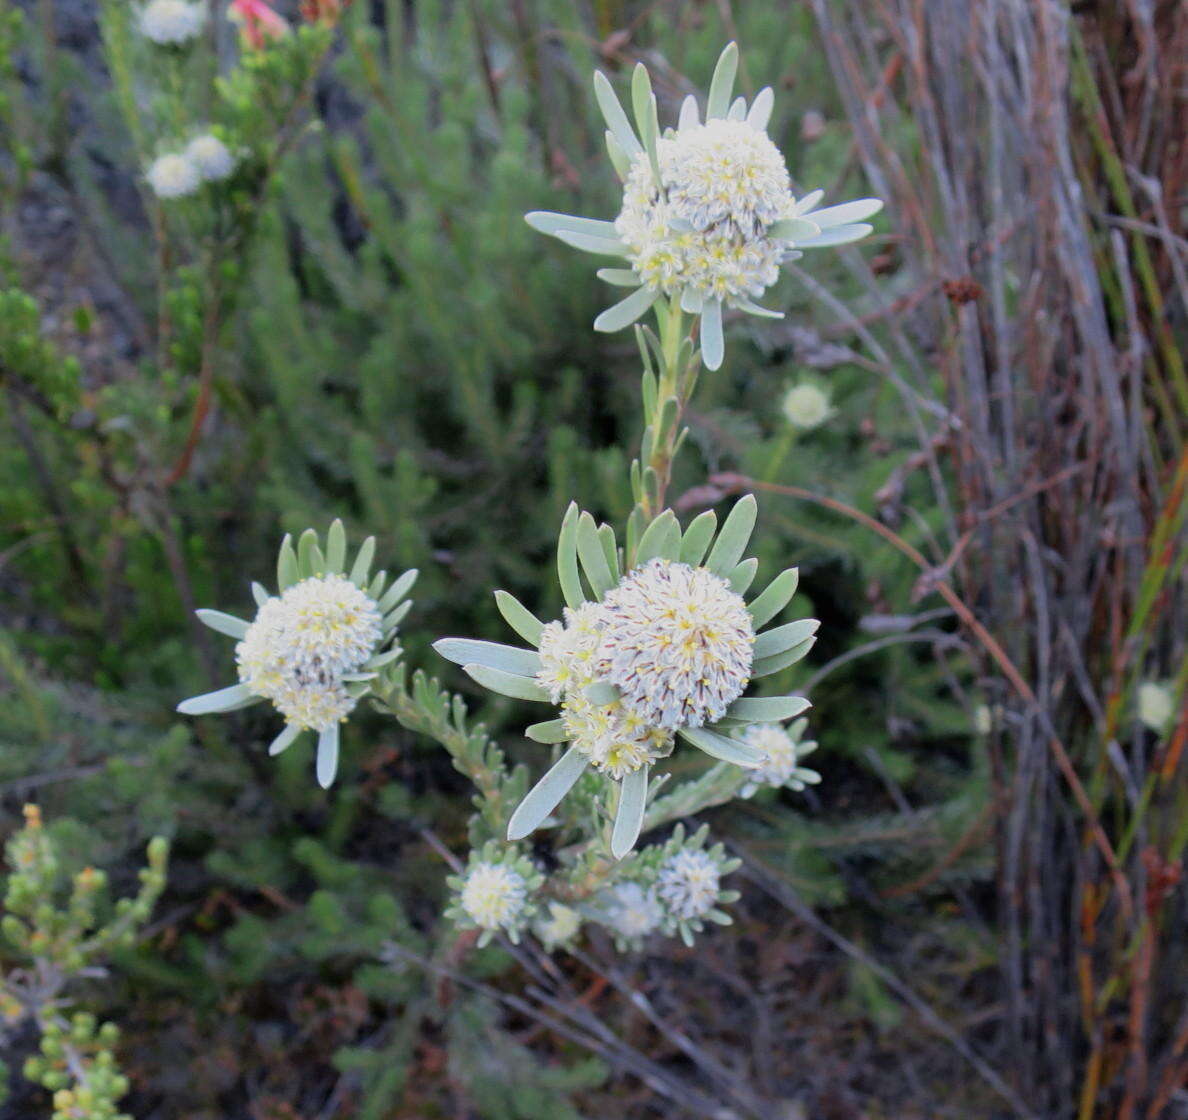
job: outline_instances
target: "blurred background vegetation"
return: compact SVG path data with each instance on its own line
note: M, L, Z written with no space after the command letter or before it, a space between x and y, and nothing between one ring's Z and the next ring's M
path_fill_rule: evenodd
M172 841L168 884L142 939L73 989L75 1003L117 1024L132 1116L280 1120L699 1116L779 1118L1188 1116L1183 890L1176 886L1188 828L1185 743L1185 380L1188 13L1177 3L853 0L772 3L373 0L277 6L301 31L244 61L219 0L198 53L167 57L134 34L126 0L18 0L0 13L0 827L8 835L36 801L69 867L100 866L125 896L154 834ZM441 633L502 636L490 590L505 586L545 618L559 610L550 550L569 499L620 522L631 508L625 470L639 429L638 355L629 335L596 336L588 325L608 298L585 259L530 232L520 214L536 207L612 217L616 195L588 82L595 65L619 79L644 58L669 119L731 37L741 43L743 92L776 87L773 127L798 189L888 200L875 236L859 248L804 260L769 299L788 319L732 323L725 370L702 378L672 492L682 513L757 488L763 571L800 564L802 609L824 620L817 648L787 683L811 691L822 786L715 809L714 828L744 860L735 926L697 944L621 958L599 941L555 960L474 945L442 922L444 849L463 850L470 792L440 749L373 715L351 722L338 786L323 794L300 751L267 759L267 716L179 722L174 704L227 678L231 651L194 625L193 606L244 609L282 534L343 517L354 540L374 533L388 569L421 568L406 657L460 691L496 733L522 725L512 704L482 697L428 650ZM223 201L163 209L139 174L164 139L198 121L216 122L249 156ZM49 1116L49 1094L18 1076L38 1033L16 1016L3 1032L11 1083L4 1118ZM828 392L833 412L816 428L795 428L781 408L788 388L807 380ZM1143 682L1163 686L1171 714L1142 722L1136 700ZM501 742L527 761L533 749L509 730Z

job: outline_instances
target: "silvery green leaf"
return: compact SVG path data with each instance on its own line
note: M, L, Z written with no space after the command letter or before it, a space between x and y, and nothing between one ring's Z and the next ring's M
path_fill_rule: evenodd
M285 534L278 555L277 573L278 587L282 592L300 579L297 557L293 547L290 534Z
M802 215L810 212L823 197L824 191L820 189L816 189L803 197L793 207L794 213L798 215Z
M359 700L369 692L371 688L370 682L363 680L349 680L344 676L344 686L346 693L356 700Z
M732 570L727 580L730 588L738 594L743 595L750 586L758 569L759 563L758 559L753 557L742 561Z
M717 515L711 510L706 510L693 520L685 532L680 546L679 558L681 562L694 567L699 566L712 539L717 525Z
M620 181L626 181L630 172L631 160L609 129L604 134L608 155Z
M258 702L263 698L253 694L246 684L237 684L219 690L189 698L178 704L176 710L180 713L188 715L199 715L226 712Z
M384 617L382 621L382 631L385 638L393 631L409 612L412 606L412 601L410 600L401 604Z
M728 120L741 122L746 118L746 103L744 97L738 96L731 105L727 115Z
M269 747L268 753L271 757L280 754L298 738L302 731L301 726L294 724L287 724L281 733L274 738Z
M297 547L298 569L301 580L320 574L324 570L324 560L318 541L317 533L312 529L306 529L299 538Z
M524 215L526 223L539 232L549 235L564 231L602 237L617 238L617 233L613 222L582 217L547 211L532 211Z
M529 611L511 594L501 589L494 592L498 610L506 622L520 637L534 646L539 646L544 624Z
M692 94L688 94L683 100L680 108L678 120L678 129L682 130L700 124L699 113L696 97Z
M471 663L462 666L464 672L477 682L492 691L512 698L549 703L549 694L532 678L479 664Z
M798 245L801 240L818 236L821 232L821 228L816 224L814 215L810 217L791 217L779 220L767 228L767 236L774 240L784 240L795 241Z
M395 645L395 647L374 655L364 663L364 668L370 670L376 670L395 661L402 655L403 651L401 647Z
M584 694L587 700L596 705L606 705L616 702L620 697L619 689L614 685L608 682L598 681L584 688Z
M593 80L596 99L607 125L620 147L632 159L644 150L635 134L609 80L600 71L596 71Z
M516 841L529 835L545 820L586 769L587 760L575 746L565 753L529 792L516 809L509 822L507 835L508 841Z
M536 652L493 642L458 638L443 638L433 643L434 650L448 660L460 665L480 665L529 678L534 677L541 667L540 657Z
M645 529L636 551L635 566L641 566L653 558L675 560L679 557L681 545L681 533L679 523L671 510L665 510Z
M567 230L561 230L552 236L568 245L591 254L625 257L628 251L626 245L618 238L572 232Z
M633 109L639 134L651 165L655 182L659 186L661 182L657 151L657 143L659 132L656 111L656 105L647 69L642 63L637 63L632 78L631 88Z
M817 639L813 636L781 653L758 659L753 662L751 672L752 680L767 676L786 668L802 659L809 651Z
M719 299L709 299L704 302L701 319L701 337L702 359L707 369L716 370L720 368L724 357L724 340L722 322L722 305Z
M339 679L344 682L351 683L360 683L370 681L375 679L380 675L374 671L356 671L342 674Z
M526 737L536 742L547 744L553 744L566 741L568 737L563 720L558 719L532 724L525 731Z
M737 501L727 517L706 561L706 567L725 579L740 560L747 546L755 524L757 513L757 503L753 495L748 494Z
M738 309L752 315L763 318L778 320L785 318L784 313L766 308L746 298L735 298L734 304Z
M746 117L748 124L760 131L765 130L770 119L774 102L774 96L771 87L763 87L754 99Z
M614 858L621 859L633 849L642 827L647 799L649 768L644 766L626 775L621 781L619 799L612 830L611 853Z
M616 582L610 570L594 520L589 513L583 512L579 518L577 530L577 542L578 554L589 583L597 599L601 600L610 589L614 587Z
M738 64L738 48L736 43L730 42L722 52L716 65L712 78L707 103L706 120L725 116L729 106Z
M821 624L815 619L801 619L759 634L754 643L753 656L757 660L783 653L815 634Z
M251 586L252 594L257 606L262 606L270 597L268 592L260 583L252 581Z
M345 531L341 519L335 519L331 524L327 533L326 556L326 571L331 574L340 574L345 566L346 542Z
M598 527L598 535L608 566L615 581L617 583L621 577L619 552L615 532L611 525L605 523Z
M754 599L748 608L752 618L753 626L757 630L779 614L787 605L795 594L798 584L798 568L789 568L778 575L759 596Z
M210 628L237 639L243 638L249 628L249 623L223 612L203 608L195 612L200 621Z
M324 789L328 789L333 782L337 771L339 751L339 725L335 723L319 732L316 760L316 774L319 785Z
M418 576L418 569L410 569L401 575L377 602L377 606L381 613L385 613L389 611L405 597L411 589Z
M861 222L879 212L884 207L881 199L867 198L852 201L812 212L806 216L823 231L838 226Z
M727 913L719 909L715 908L709 911L706 916L709 920L719 925L728 926L733 924L733 918Z
M349 575L351 582L362 589L366 588L368 582L371 564L374 556L376 545L376 538L372 536L365 539L360 548Z
M611 285L621 287L638 287L640 283L640 278L633 269L613 268L599 268L596 273L598 278Z
M772 723L794 718L800 715L810 707L811 703L806 697L794 695L771 697L745 697L735 700L726 713L733 719L743 720L752 723Z
M610 333L628 326L649 310L660 297L660 293L641 286L620 302L605 310L595 318L593 326L597 332Z
M372 579L370 584L366 589L366 594L374 601L378 601L382 594L387 580L387 575L386 570L379 570Z
M686 287L682 289L680 299L680 306L683 311L690 314L700 314L704 304L704 297L702 293L690 287Z
M558 539L557 562L559 582L567 605L572 609L576 609L586 602L580 579L577 556L577 526L579 511L576 502L571 502L564 517Z
M677 733L688 742L712 757L744 767L754 767L762 764L767 756L763 752L738 740L724 736L706 728L684 728Z
M812 238L799 240L796 244L799 249L831 247L847 244L863 239L873 231L873 227L865 223L858 223L833 227Z

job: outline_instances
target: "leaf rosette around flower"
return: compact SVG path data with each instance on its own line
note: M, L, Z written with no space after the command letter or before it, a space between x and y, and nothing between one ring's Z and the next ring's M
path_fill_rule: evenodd
M602 72L594 75L595 95L607 125L606 139L609 155L624 186L622 209L614 222L543 211L526 214L530 226L571 246L596 255L625 258L629 268L600 268L598 276L611 285L634 290L595 319L595 330L616 331L638 320L660 298L676 299L684 311L701 316L702 357L708 369L719 369L724 353L722 318L724 306L762 317L782 318L782 314L755 303L778 278L781 265L799 257L804 249L844 245L867 236L873 228L864 221L882 208L880 199L861 199L818 210L820 189L796 199L783 156L766 132L774 101L770 87L761 90L749 106L743 97L731 99L739 52L731 42L717 61L702 119L696 97L688 95L681 106L677 127L660 131L656 99L646 67L637 63L631 85L634 127Z
M516 846L504 846L495 841L489 841L480 849L472 851L462 874L448 877L447 883L453 893L445 914L460 929L480 929L478 944L482 948L499 932L505 933L513 943L518 943L521 933L537 915L539 908L535 896L545 878Z
M365 540L349 570L346 564L346 537L341 521L335 521L328 531L324 551L316 532L307 529L295 547L287 534L280 546L277 565L278 595L272 596L258 583L251 584L258 611L252 622L215 610L198 610L198 618L210 628L238 640L236 655L239 684L182 701L177 711L190 715L227 712L267 700L286 720L285 728L272 742L268 753L275 755L288 748L307 730L317 735L316 776L323 789L333 782L338 765L340 728L383 669L396 663L402 652L396 641L397 627L413 604L407 598L418 572L408 570L389 584L386 571L371 574L376 539Z
M545 624L505 591L495 593L504 619L532 649L458 638L441 639L434 648L479 683L501 695L558 706L558 717L526 728L528 739L565 748L558 759L520 804L509 821L508 839L522 839L542 824L583 774L592 768L617 789L610 849L620 859L632 849L641 829L648 796L650 770L682 741L717 759L748 767L760 766L766 756L734 735L740 728L794 718L810 706L802 696L745 697L751 681L775 673L803 658L814 642L818 623L810 618L768 628L789 603L797 587L796 569L783 572L760 594L746 601L759 562L743 558L756 519L756 501L749 495L738 501L719 530L714 512L701 513L683 532L674 514L667 510L621 551L612 528L571 505L560 529L557 558L559 581L567 605L562 619Z

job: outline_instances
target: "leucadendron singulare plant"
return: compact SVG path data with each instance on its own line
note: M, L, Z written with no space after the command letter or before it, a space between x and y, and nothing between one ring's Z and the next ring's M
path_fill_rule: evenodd
M341 521L335 520L328 531L324 551L315 530L306 530L295 547L287 534L281 544L277 565L278 595L270 595L258 582L250 585L258 610L252 623L216 610L198 610L199 619L214 630L239 640L235 652L240 683L183 701L177 711L190 715L232 711L267 699L286 722L268 751L278 755L308 730L317 735L316 776L323 788L331 786L338 768L339 730L384 667L393 665L403 652L396 640L397 627L413 604L406 598L419 573L412 569L388 584L386 571L371 575L376 539L365 540L348 571L346 564L346 535Z

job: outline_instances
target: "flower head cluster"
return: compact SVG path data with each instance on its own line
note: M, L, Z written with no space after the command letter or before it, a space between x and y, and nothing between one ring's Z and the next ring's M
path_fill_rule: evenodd
M750 797L761 788L789 788L798 792L821 781L820 774L801 765L802 760L818 747L816 741L801 739L807 727L807 719L797 719L786 728L776 724L753 725L743 733L742 740L764 755L762 763L746 773L746 782L739 791L741 796Z
M514 943L518 942L520 934L538 912L534 894L543 882L543 877L515 847L502 847L492 840L478 850L472 852L463 874L446 879L455 894L445 914L460 928L480 930L479 945L484 946L498 932L506 933Z
M547 906L547 916L539 916L533 924L533 931L547 950L571 943L580 931L583 917L579 911L556 900L550 900Z
M1167 684L1154 681L1147 681L1140 684L1138 691L1138 713L1140 721L1148 728L1158 733L1169 731L1175 709L1175 702L1172 688Z
M597 900L601 921L611 932L620 950L638 949L646 937L662 928L665 913L654 887L625 879L603 890Z
M785 394L782 403L782 410L785 417L795 428L806 431L817 427L829 419L833 411L828 393L818 385L810 381L802 381L790 387Z
M613 223L546 212L531 212L526 219L535 228L590 253L625 258L631 269L606 269L598 274L610 283L636 290L596 319L595 329L614 331L633 323L659 298L678 299L684 311L702 315L702 354L707 368L717 369L723 357L722 312L724 305L761 316L782 317L754 303L778 278L780 265L801 255L801 249L844 244L865 237L872 229L863 220L881 209L879 200L866 199L818 210L820 190L797 200L783 156L766 132L773 104L772 90L764 88L749 107L742 97L730 102L739 53L730 43L717 63L703 116L692 94L683 103L677 127L661 133L647 69L637 65L632 84L634 128L604 75L595 74L595 92L608 127L607 148L624 185L622 208Z
M196 192L204 182L217 182L228 178L236 166L236 156L221 139L212 133L206 133L196 137L180 152L162 154L152 162L146 172L146 177L153 191L159 198L167 200L185 197Z
M544 625L504 591L496 596L505 618L537 651L454 638L440 640L434 647L485 686L509 696L558 704L560 718L527 728L530 739L570 746L512 814L507 837L519 840L543 823L588 767L618 782L610 851L619 859L631 850L643 824L651 766L672 752L678 736L715 758L746 766L760 765L765 755L737 737L735 731L755 721L771 722L799 715L809 704L799 696L744 699L751 678L775 672L799 660L813 644L817 622L807 619L758 634L759 629L783 610L796 589L796 571L786 571L749 606L743 596L757 564L741 560L757 513L753 497L738 501L714 542L715 515L703 514L683 535L672 512L664 514L639 538L637 564L624 573L612 530L572 507L566 515L558 545L558 566L568 604L563 619ZM597 598L587 600L581 580L582 572Z
M141 33L152 42L164 46L176 46L192 40L201 30L206 18L206 5L200 0L150 0L140 9L138 23Z
M411 604L405 600L417 573L407 572L386 589L386 573L369 576L375 540L367 540L349 574L344 574L345 534L340 521L331 526L324 555L314 532L306 531L295 550L287 536L282 544L278 564L281 593L272 597L258 585L252 585L258 608L252 623L215 611L198 611L200 619L212 628L239 639L235 652L240 684L182 702L178 710L190 714L226 711L267 699L285 719L286 727L269 748L274 755L285 749L305 730L318 734L317 775L323 787L331 783L337 768L339 727L370 688L381 667L399 658L399 646L384 650L394 642L396 628Z

